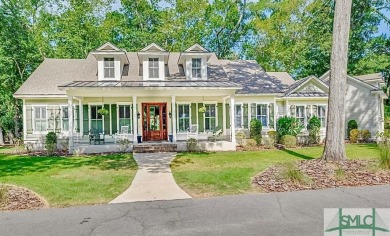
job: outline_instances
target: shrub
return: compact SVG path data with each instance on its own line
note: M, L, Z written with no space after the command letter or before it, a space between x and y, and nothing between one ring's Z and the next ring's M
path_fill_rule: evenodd
M277 142L277 132L275 130L271 130L267 132L268 137L272 140L273 140L274 144Z
M62 139L60 143L61 147L61 149L65 152L67 152L69 147L69 137L65 137L67 138Z
M318 144L320 141L320 133L321 123L320 119L315 116L313 116L309 121L307 127L307 128L309 132L309 144Z
M379 146L380 150L380 166L385 169L390 169L390 145L385 143L381 143Z
M253 139L245 139L244 138L243 143L244 148L252 148L257 146L257 142Z
M340 166L338 166L335 170L335 176L338 181L341 181L345 179L345 173L344 169Z
M297 146L297 138L295 136L289 135L286 135L282 136L280 140L281 144L288 148L292 148Z
M261 121L260 121L256 119L252 119L250 123L250 138L255 140L258 146L259 145L261 144L261 140L262 136L261 133L262 129L262 125Z
M119 146L119 150L120 152L124 152L129 148L131 143L129 139L123 139L118 142Z
M197 151L198 147L198 142L195 138L191 138L187 140L187 151L189 152L193 152Z
M290 162L290 163L285 164L282 170L282 177L297 184L307 182L307 178L300 170L295 163Z
M365 143L369 142L369 141L371 137L371 132L368 130L362 130L361 132L361 136L364 142L367 142Z
M347 125L347 135L349 139L351 130L356 129L358 129L358 125L356 121L357 120L350 120Z
M0 208L1 208L7 205L8 201L8 191L6 186L0 186Z
M287 135L297 136L301 131L303 128L303 126L299 123L298 119L297 119L293 117L289 117L285 116L278 119L277 124L277 129L278 137L281 137Z
M238 145L241 146L243 145L243 141L246 137L245 133L243 132L240 132L236 133L236 140Z
M53 132L49 132L46 136L46 140L45 140L47 155L52 155L56 152L57 148L57 137L55 133Z
M275 146L275 142L272 138L268 137L264 138L263 139L263 143L265 147L269 149L273 149Z
M357 143L360 135L360 131L357 129L352 129L350 132L350 142L353 143Z

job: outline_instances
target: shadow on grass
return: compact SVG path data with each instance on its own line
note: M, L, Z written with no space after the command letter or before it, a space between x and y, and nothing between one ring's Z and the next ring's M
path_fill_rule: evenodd
M288 154L292 155L299 158L306 160L311 160L316 158L309 156L299 153L296 152L292 150L287 149L283 149L282 151L287 153Z
M39 157L23 156L0 154L0 177L22 175L27 175L36 172L43 172L52 169L71 169L84 167L88 167L103 170L112 170L137 169L137 164L131 155L125 154L112 154L95 156L77 157L64 158L62 157Z

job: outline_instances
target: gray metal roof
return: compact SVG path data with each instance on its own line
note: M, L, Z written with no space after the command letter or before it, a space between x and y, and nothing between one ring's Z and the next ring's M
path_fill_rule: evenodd
M61 88L79 88L83 87L83 88L87 87L91 88L106 87L116 88L123 87L206 87L210 88L213 87L234 88L238 89L242 87L238 84L228 81L190 81L185 81L125 81L127 82L119 81L76 81L58 86Z

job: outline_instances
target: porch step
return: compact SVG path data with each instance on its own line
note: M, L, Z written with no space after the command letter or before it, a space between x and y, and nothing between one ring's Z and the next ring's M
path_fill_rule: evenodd
M135 144L133 147L133 153L150 153L169 152L177 152L177 144L169 143L143 143L141 144Z

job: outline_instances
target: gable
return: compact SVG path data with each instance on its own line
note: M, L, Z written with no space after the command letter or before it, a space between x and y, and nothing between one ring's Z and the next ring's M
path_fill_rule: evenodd
M209 51L200 45L199 44L195 44L189 48L184 51L186 52L209 52Z
M316 93L317 92L321 92L326 93L329 91L323 87L325 86L318 85L320 84L313 81L311 81L307 83L303 85L303 86L296 90L296 92L300 93L303 92L309 93L310 92Z
M154 43L151 44L142 49L141 52L166 52L166 50L165 50L156 44Z
M95 50L98 51L123 51L114 45L108 42L106 42L106 43L102 45L102 46Z

